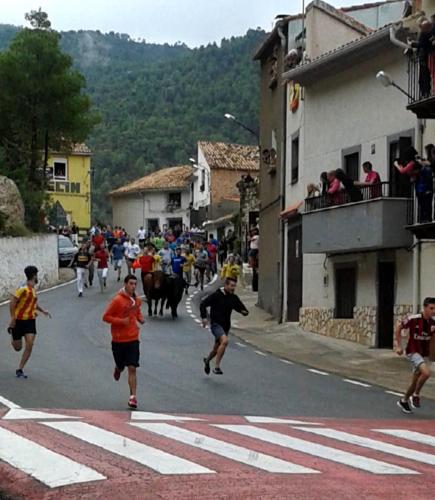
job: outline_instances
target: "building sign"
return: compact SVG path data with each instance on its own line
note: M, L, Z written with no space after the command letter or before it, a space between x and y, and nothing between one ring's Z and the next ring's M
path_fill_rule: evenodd
M50 181L48 184L47 190L51 192L62 193L76 194L80 194L81 186L79 182L57 181Z

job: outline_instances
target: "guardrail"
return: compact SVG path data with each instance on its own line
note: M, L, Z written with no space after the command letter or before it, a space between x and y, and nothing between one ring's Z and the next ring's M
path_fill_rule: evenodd
M351 192L344 190L331 194L327 194L315 197L305 198L305 213L336 206L344 205L357 202L368 201L385 197L390 197L392 192L391 187L391 183L387 182L382 182L377 184L373 184L369 186L355 187Z

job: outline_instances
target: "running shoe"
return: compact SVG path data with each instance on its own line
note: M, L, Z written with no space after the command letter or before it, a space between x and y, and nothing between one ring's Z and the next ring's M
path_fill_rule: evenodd
M206 359L208 358L203 358L204 366L204 370L207 375L209 375L211 370L210 369L210 365L208 360Z
M137 401L136 396L130 396L128 403L129 408L134 409L138 408L137 407Z
M397 402L397 404L401 409L404 413L409 414L413 413L409 403L408 401L405 401L401 399Z
M16 372L16 377L19 378L27 379L28 378L27 375L25 375L22 369L17 369Z
M82 297L83 295L83 293L81 292L79 292L78 297Z
M219 368L221 367L216 367L215 369L214 367L213 373L217 375L223 375L223 373L221 369Z
M114 371L113 376L115 380L115 381L119 381L121 374L121 372L118 367L115 366L115 367Z
M419 395L413 395L411 398L411 406L414 408L420 408L421 406L420 399Z

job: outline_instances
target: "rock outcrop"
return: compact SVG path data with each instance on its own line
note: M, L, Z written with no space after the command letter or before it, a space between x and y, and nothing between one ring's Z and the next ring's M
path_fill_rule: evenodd
M24 225L24 206L21 195L14 181L4 176L0 176L0 218L4 223L5 229L13 226Z

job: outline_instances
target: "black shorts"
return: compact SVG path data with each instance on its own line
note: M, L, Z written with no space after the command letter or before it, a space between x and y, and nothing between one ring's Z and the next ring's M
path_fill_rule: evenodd
M112 350L115 363L118 368L122 371L126 366L130 366L139 367L139 358L140 354L139 345L139 341L133 341L131 342L112 342Z
M16 324L12 331L12 336L13 340L21 340L23 336L27 334L31 334L36 335L36 322L34 318L29 320L16 320Z

